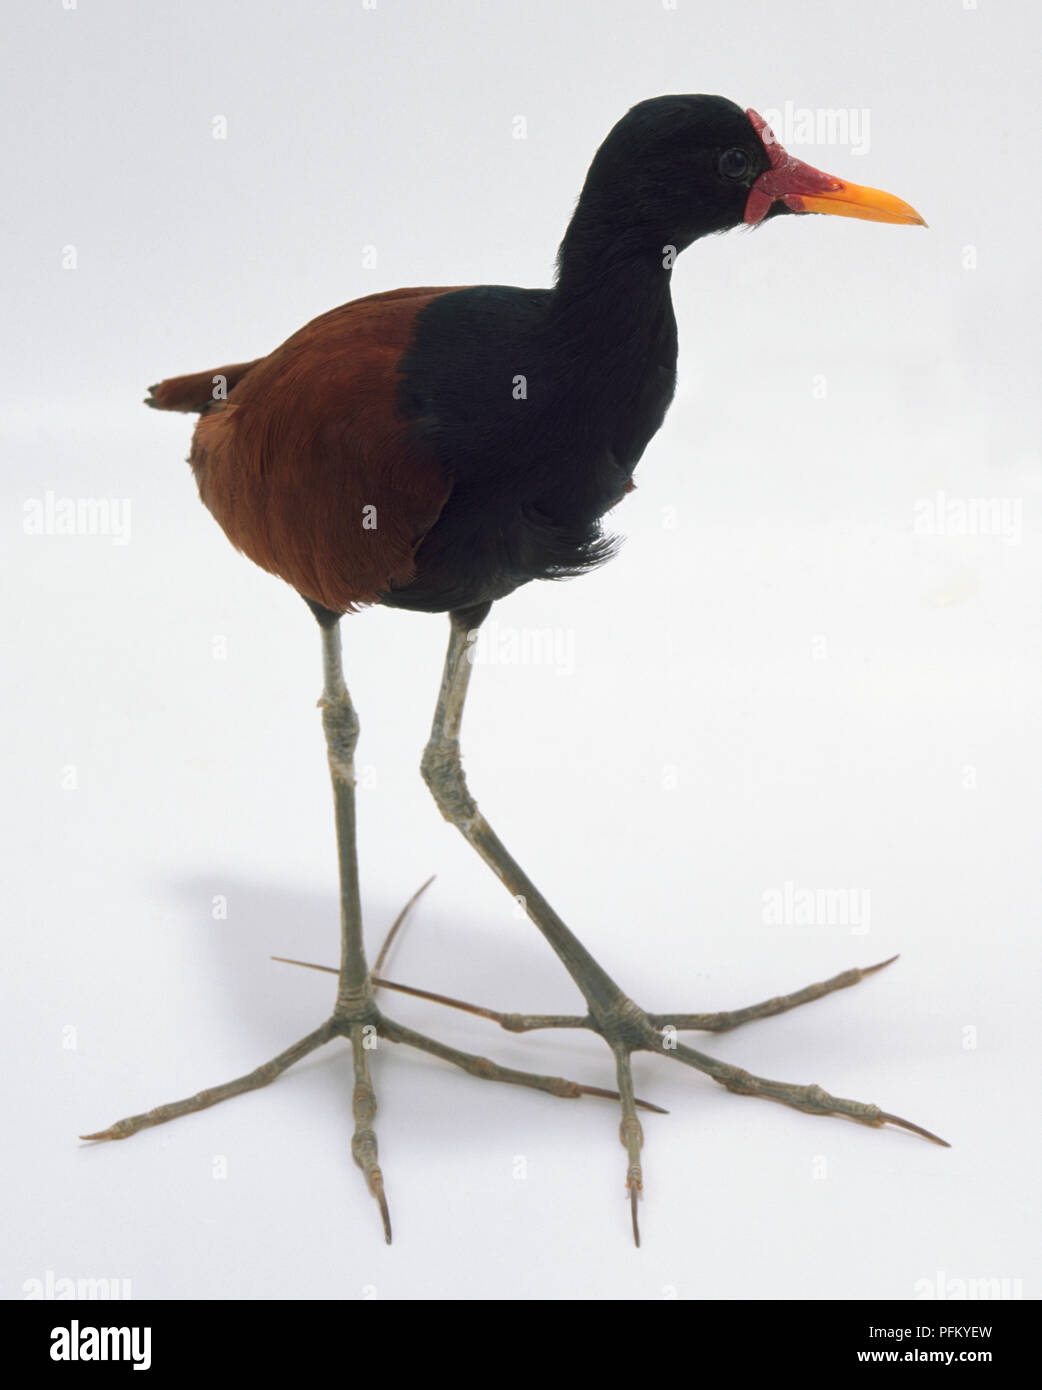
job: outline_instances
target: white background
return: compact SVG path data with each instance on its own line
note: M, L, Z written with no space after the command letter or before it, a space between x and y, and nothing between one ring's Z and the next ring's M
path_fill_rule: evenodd
M6 7L4 280L5 836L4 1294L46 1277L129 1279L136 1297L909 1298L956 1279L1003 1279L1037 1297L1040 594L1037 14L1027 3L709 3L705 0L450 0L116 3L21 3ZM350 1155L349 1057L337 1043L263 1091L115 1145L79 1145L75 1135L246 1071L318 1024L332 1002L332 978L269 963L273 952L333 963L338 909L330 797L318 714L319 634L299 597L234 553L199 503L185 460L192 421L141 407L149 382L265 353L317 312L360 295L405 284L544 283L593 149L631 103L665 91L717 91L753 107L851 108L870 114L870 149L793 144L804 160L911 200L930 230L794 217L692 247L674 273L682 390L612 524L629 538L614 563L574 584L528 586L493 610L500 634L550 629L575 648L572 668L496 662L477 668L463 738L471 786L508 845L608 969L649 1009L734 1007L900 951L900 963L853 991L701 1046L759 1073L878 1103L944 1133L953 1149L741 1098L660 1059L637 1059L638 1090L672 1111L646 1122L644 1249L631 1247L615 1107L487 1086L421 1056L380 1048L378 1131L397 1237L389 1250ZM439 677L446 620L373 609L343 623L348 679L361 716L360 849L368 933L374 943L419 881L439 874L393 960L392 976L510 1010L575 1009L580 999L547 947L431 803L416 771ZM507 1062L611 1085L611 1058L596 1038L510 1035L431 1005L384 997L397 1017ZM767 925L763 895L786 884L869 892L870 928ZM25 534L26 506L54 497L129 499L131 538ZM924 535L916 505L938 495L1000 499L1022 523L1006 534Z

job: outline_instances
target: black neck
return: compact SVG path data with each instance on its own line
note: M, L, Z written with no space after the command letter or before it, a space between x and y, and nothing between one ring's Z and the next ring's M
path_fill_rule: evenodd
M675 253L657 237L583 198L578 206L559 249L551 315L559 331L567 338L584 340L604 354L617 344L639 349L649 334L654 334L663 317L671 317L671 270Z

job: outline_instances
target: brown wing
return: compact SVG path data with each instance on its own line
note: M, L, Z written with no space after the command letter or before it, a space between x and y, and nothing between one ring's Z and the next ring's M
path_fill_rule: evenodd
M332 611L345 612L372 601L393 585L407 585L414 576L414 553L443 508L451 487L438 464L414 444L395 409L399 360L408 345L416 313L447 289L419 288L379 294L351 302L312 321L248 371L223 404L216 404L196 427L190 459L202 499L234 545L257 563Z

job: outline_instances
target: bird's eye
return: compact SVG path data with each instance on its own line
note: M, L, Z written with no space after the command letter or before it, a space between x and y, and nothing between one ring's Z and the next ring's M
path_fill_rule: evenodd
M741 149L736 147L725 150L720 156L718 162L718 167L720 174L729 179L738 180L744 178L749 169L749 162L745 152Z

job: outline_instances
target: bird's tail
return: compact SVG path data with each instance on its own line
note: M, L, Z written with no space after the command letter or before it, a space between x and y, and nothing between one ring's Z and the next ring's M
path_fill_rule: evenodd
M262 358L250 362L228 365L209 371L167 379L148 388L149 394L145 399L145 404L158 410L202 414L216 402L225 399L234 387Z

